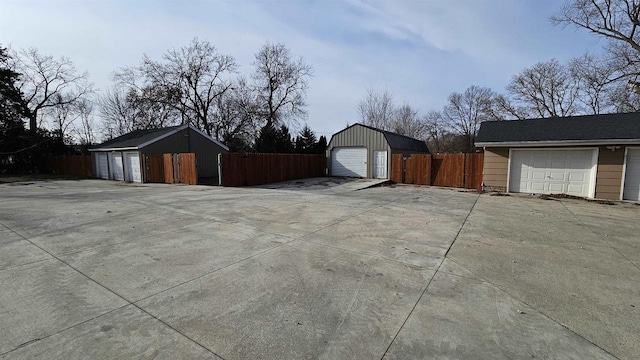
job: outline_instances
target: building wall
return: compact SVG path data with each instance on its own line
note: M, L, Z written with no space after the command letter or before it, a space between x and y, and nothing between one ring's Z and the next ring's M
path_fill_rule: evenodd
M507 189L508 170L509 158L509 148L485 148L484 153L483 178L483 189L490 191L506 191Z
M228 151L209 140L205 138L199 133L189 128L187 128L149 145L142 149L143 154L185 153L192 152L196 154L196 161L198 176L200 178L212 178L218 176L217 158L219 153L227 153Z
M623 170L624 162L625 146L620 146L620 148L613 151L603 146L599 148L598 165L596 179L596 192L595 197L597 198L615 200L620 200L621 196L621 191L623 179Z
M621 188L623 180L623 172L625 145L614 151L606 148L606 146L600 146L599 150L596 177L596 181L595 198L615 200L619 200L621 196ZM509 148L485 148L483 176L484 189L490 191L506 191L507 187L508 173Z
M330 175L331 173L331 152L334 147L367 147L367 178L373 178L373 161L374 151L387 151L387 173L390 177L391 165L391 150L383 133L360 125L356 125L335 134L334 134L329 143L326 151L327 161L327 167Z

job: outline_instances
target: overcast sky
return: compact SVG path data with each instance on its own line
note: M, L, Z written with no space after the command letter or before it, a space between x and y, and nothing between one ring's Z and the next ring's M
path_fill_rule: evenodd
M308 96L308 123L318 135L329 135L359 120L356 105L369 88L389 88L398 103L408 102L423 114L432 109L441 109L451 91L463 92L470 85L487 86L501 93L514 74L538 62L556 58L563 61L600 47L596 37L581 31L551 25L549 19L561 5L561 0L433 0L411 1L385 0L320 0L204 1L110 0L58 1L0 0L0 45L18 49L32 46L47 54L72 58L79 70L88 70L92 80L100 90L109 86L111 73L120 67L138 65L144 53L158 60L166 50L186 45L195 37L208 40L222 53L234 56L240 65L240 72L250 74L254 53L267 41L285 43L295 55L301 56L315 68Z

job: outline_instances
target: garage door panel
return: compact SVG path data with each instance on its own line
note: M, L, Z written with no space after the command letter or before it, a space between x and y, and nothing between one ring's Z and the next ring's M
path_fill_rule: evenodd
M124 180L123 165L122 153L113 153L111 156L112 179L121 181Z
M334 176L359 177L367 177L367 148L343 147L334 147L331 152L331 174Z
M98 177L102 179L108 179L109 177L109 173L108 158L107 154L97 154L98 162L98 173L99 171Z
M627 151L625 171L625 175L623 195L623 199L627 200L640 201L640 149L636 148L628 148Z
M587 197L591 196L593 176L595 171L594 156L594 149L581 150L513 150L511 156L510 183L509 190L513 192L540 193L563 193Z

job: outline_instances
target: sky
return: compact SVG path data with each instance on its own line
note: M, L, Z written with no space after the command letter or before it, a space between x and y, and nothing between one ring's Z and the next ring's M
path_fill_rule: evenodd
M235 56L241 74L251 75L254 54L265 42L284 43L294 55L303 57L315 70L309 82L307 124L319 135L330 135L360 120L356 107L369 89L390 91L399 105L407 102L421 113L441 109L452 92L463 92L468 86L479 85L502 93L512 76L538 62L555 58L563 62L589 51L597 51L602 45L597 37L580 30L551 25L549 18L560 10L562 0L245 0L125 0L39 0L0 0L0 45L18 49L34 47L44 54L69 57L80 71L87 70L93 83L102 91L110 86L112 73L119 68L138 65L144 53L158 61L167 50L186 46L194 37L211 42L220 53Z

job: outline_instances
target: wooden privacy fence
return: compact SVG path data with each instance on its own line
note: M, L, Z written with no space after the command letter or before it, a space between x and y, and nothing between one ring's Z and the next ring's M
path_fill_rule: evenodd
M143 181L146 183L165 183L164 162L164 155L159 154L157 155L144 155L142 160L143 164Z
M221 169L221 184L224 186L248 186L272 183L289 180L322 176L326 176L326 156L322 154L222 154L220 167Z
M391 180L397 183L401 183L421 185L427 185L473 189L482 189L483 154L478 154L439 154L435 155L413 154L406 158L401 154L396 154L392 155L392 163Z
M93 177L94 175L92 160L91 155L71 155L67 156L56 156L51 159L51 170L53 174L69 175Z
M164 154L162 163L165 183L179 183L191 185L197 184L197 176L196 157L194 153L177 153L173 154ZM158 170L154 170L154 172L159 172Z

